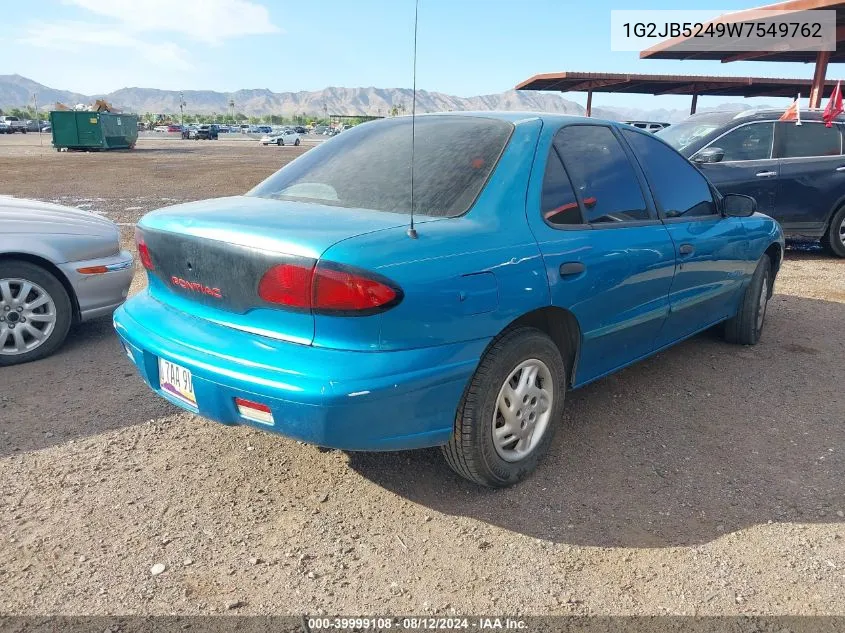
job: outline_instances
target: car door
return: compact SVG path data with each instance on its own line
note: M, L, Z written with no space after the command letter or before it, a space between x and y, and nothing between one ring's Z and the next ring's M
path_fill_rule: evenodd
M655 344L658 349L708 327L735 314L747 269L748 247L745 228L741 218L723 217L708 180L681 155L667 144L651 135L625 130L622 134L634 151L645 173L658 211L673 241L676 258L676 268L669 295L670 312Z
M741 124L713 140L695 154L691 158L722 194L737 193L755 197L760 211L774 217L777 211L778 177L779 163L773 155L775 121L754 121ZM708 148L712 150L718 148L724 153L718 162L700 162L702 150Z
M572 312L580 324L582 341L574 383L581 385L649 354L668 312L668 295L674 273L675 251L667 230L660 222L649 196L644 194L645 180L632 162L633 157L610 126L597 124L576 124L545 132L538 147L538 158L529 188L528 219L542 255L553 304Z
M842 143L841 126L837 124L827 128L822 121L805 121L799 126L792 122L781 122L777 124L775 149L778 159L780 172L777 210L774 216L783 226L786 232L820 237L825 228L828 216L840 203L845 195L845 159L842 155Z

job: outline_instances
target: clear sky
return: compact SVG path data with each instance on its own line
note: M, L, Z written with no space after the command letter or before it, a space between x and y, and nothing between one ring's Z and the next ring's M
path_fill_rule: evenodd
M130 86L166 89L204 89L231 91L241 88L268 88L274 91L318 90L330 86L411 87L414 0L45 0L6 7L0 25L0 74L18 73L51 87L92 94ZM620 0L419 0L418 88L465 96L502 92L536 73L561 71L630 72L693 74L728 74L812 78L812 65L753 62L721 63L704 61L640 60L635 52L610 52L610 9L676 9L682 4L676 1L641 0L634 5ZM597 94L593 105L688 108L689 97L661 97ZM713 5L713 15L763 4L754 0L720 0ZM737 99L714 97L700 99L700 107ZM567 98L585 103L583 94L566 94ZM833 65L828 78L836 78L837 66Z

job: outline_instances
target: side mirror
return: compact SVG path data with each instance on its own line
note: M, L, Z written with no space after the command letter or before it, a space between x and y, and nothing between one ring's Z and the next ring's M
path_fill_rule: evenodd
M734 217L747 217L752 215L757 209L757 203L755 198L741 194L726 194L722 200L722 210L725 216Z
M724 150L720 148L711 146L701 150L692 157L693 162L700 163L716 163L722 161L724 157Z

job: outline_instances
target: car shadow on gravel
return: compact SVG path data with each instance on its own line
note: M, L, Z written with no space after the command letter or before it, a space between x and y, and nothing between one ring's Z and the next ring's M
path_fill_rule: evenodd
M842 386L843 338L829 333L845 331L845 304L777 294L772 301L763 340L755 347L728 346L712 330L623 371L568 394L564 422L558 429L550 451L534 475L518 486L499 491L480 488L452 474L436 449L398 453L350 453L349 465L367 479L411 501L446 514L469 517L531 537L572 544L605 547L661 547L697 545L735 531L770 522L842 522L845 509L845 427L842 423L845 403Z
M109 317L82 324L71 330L65 343L57 352L48 358L16 366L0 368L0 458L19 452L39 449L107 431L137 424L175 412L177 408L150 392L123 351Z

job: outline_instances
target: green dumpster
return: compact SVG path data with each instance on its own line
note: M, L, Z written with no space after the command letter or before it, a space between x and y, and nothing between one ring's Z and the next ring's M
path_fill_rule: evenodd
M138 138L138 115L103 112L73 111L58 111L50 111L50 120L52 128L52 141L57 150L64 149L103 150L133 148Z

